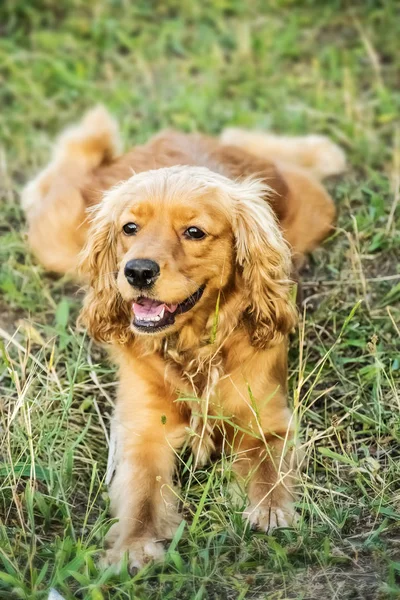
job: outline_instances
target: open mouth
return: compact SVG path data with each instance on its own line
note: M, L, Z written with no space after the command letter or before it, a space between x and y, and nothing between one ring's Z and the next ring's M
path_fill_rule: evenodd
M180 303L166 303L145 297L140 297L134 301L132 308L134 316L133 320L133 324L135 328L147 333L152 333L173 325L175 321L175 316L185 313L194 307L201 297L203 293L205 286L201 286L196 292Z

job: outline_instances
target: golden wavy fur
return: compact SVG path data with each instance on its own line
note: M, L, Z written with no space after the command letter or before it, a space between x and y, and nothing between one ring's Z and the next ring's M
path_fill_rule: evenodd
M173 480L176 452L189 440L197 463L205 463L223 444L232 451L236 484L247 491L248 502L243 516L253 525L265 530L292 523L295 451L293 439L294 423L286 398L287 336L297 322L292 300L290 278L293 267L330 232L335 214L333 203L317 179L344 169L344 157L340 149L323 137L285 138L228 129L219 139L166 131L119 157L117 126L105 110L98 107L60 138L52 163L24 190L23 201L29 226L29 243L45 267L61 272L78 270L89 286L80 318L94 339L110 345L111 354L119 368L120 383L114 423L117 438L116 473L110 489L113 515L118 518L110 533L107 561L118 564L126 551L132 568L163 555L162 539L171 537L180 519ZM138 280L138 270L128 270L144 261L157 271L139 271L148 279Z

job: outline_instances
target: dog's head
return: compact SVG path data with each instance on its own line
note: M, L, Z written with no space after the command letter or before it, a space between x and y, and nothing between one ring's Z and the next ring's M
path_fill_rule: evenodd
M249 326L253 343L263 346L280 341L295 324L295 312L289 297L290 254L270 208L263 198L266 189L256 180L234 182L203 167L171 167L138 174L106 193L102 202L95 210L86 246L82 252L81 268L89 277L90 287L81 316L91 335L99 341L128 341L133 335L164 336L179 330L192 319L203 319L204 325L215 310L218 297L222 308L225 300L233 292L241 298L238 307Z

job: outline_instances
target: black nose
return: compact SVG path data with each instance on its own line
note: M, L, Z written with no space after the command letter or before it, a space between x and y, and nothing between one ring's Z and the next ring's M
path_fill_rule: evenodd
M139 288L147 288L153 285L160 273L159 265L154 261L147 259L133 259L126 263L124 271L126 278L130 285Z

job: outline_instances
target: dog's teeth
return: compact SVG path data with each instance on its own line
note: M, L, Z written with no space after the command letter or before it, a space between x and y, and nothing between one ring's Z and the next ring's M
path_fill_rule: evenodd
M162 319L164 316L165 311L165 307L164 306L159 314L158 319L158 320Z
M162 317L161 315L155 315L157 316L152 316L142 317L138 319L136 319L140 322L147 322L151 323L152 322L154 323L160 321Z

